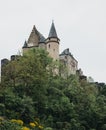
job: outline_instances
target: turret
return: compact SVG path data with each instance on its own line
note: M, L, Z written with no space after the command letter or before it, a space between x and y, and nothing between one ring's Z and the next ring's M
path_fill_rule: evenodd
M48 37L46 40L46 48L49 53L50 57L51 57L55 60L59 60L59 41L60 41L57 35L54 23L53 21L52 23Z
M5 58L1 60L1 66L7 65L9 62L9 60Z
M27 52L29 48L28 45L27 41L25 40L23 47L22 46L23 53Z
M4 71L5 64L6 66L9 62L9 60L5 58L1 60L1 77L0 81L2 81L2 76L4 76L5 70Z
M23 48L23 49L28 47L28 45L26 41L26 39L22 48Z

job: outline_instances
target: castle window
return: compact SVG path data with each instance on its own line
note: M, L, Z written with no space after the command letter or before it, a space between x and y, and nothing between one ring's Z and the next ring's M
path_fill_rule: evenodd
M54 49L53 49L54 51L56 50Z
M65 56L65 59L67 59L67 56Z
M50 49L50 45L49 43L49 47Z

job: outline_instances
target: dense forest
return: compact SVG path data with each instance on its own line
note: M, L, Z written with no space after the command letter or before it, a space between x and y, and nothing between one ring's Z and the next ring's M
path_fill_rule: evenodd
M54 70L61 70L58 72L66 73L66 69L63 65L53 61L48 55L46 51L38 49L33 49L35 50L30 51L22 56L17 57L16 59L11 61L7 64L2 66L2 77L0 87L0 130L36 130L40 129L49 130L106 130L106 84L102 83L87 82L87 80L80 80L79 75L72 75L64 77L60 75L62 73L54 74Z

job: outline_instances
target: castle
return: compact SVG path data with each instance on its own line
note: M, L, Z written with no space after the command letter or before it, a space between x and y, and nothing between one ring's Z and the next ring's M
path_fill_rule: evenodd
M54 23L53 21L49 32L49 34L47 38L46 38L37 30L35 26L33 26L33 28L27 41L26 40L22 48L23 52L24 53L30 49L35 48L42 48L46 50L49 54L50 57L53 58L54 61L59 61L63 63L63 64L67 69L67 71L68 75L72 74L76 74L78 72L82 72L78 70L78 63L77 61L70 52L69 49L65 49L60 55L59 53L60 39L58 38ZM8 63L8 59L2 59L1 62L1 68L2 66L2 65ZM11 60L14 60L16 55L12 55L11 58Z
M49 33L48 37L46 38L37 30L35 26L34 25L31 33L28 39L28 41L25 41L25 42L22 48L23 48L23 53L30 49L31 48L36 48L36 47L45 49L50 54L48 55L54 59L52 60L60 60L66 67L68 71L68 75L72 74L76 74L76 72L78 69L78 63L77 61L69 51L69 49L65 49L60 55L59 53L60 39L58 38L54 23L52 21L52 23Z

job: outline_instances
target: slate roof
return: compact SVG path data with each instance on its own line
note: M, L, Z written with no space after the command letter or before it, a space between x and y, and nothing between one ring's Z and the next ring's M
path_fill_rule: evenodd
M60 56L63 55L68 55L72 57L75 61L77 61L73 56L69 50L69 48L65 49L60 55Z
M68 55L72 56L70 52L69 53L69 48L65 49L60 55Z
M33 30L39 37L39 43L44 43L45 42L45 38L36 28L34 24L33 29Z
M39 32L36 28L34 24L32 31L33 32L38 35L39 35Z
M53 21L52 23L48 37L49 38L58 38L55 27L55 26Z
M30 38L31 39L32 36L33 38L33 35L37 35L39 38L39 44L44 43L45 43L46 39L36 28L35 25L34 25L32 30L28 39L28 43ZM57 34L54 23L53 21L52 23L48 37L49 38L55 38L59 39L57 35ZM25 40L25 44L24 42L23 48L27 48L28 46L28 44Z
M26 40L25 41L23 47L23 48L27 48L28 46Z
M46 40L44 36L40 33L39 34L40 38L39 43L45 43L45 39Z

